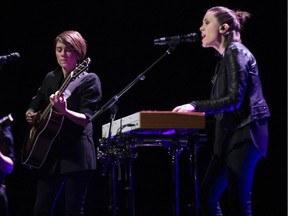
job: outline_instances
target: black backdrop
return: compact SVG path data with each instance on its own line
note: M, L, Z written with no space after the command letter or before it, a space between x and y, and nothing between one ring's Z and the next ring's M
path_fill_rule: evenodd
M286 216L287 168L286 160L287 130L287 52L287 6L285 1L266 2L240 1L183 0L173 1L102 1L93 2L83 0L75 3L68 1L50 1L39 3L10 1L1 6L1 45L0 56L19 51L21 57L19 61L5 64L0 71L1 105L1 116L12 113L14 120L13 125L17 160L14 172L7 177L7 186L11 216L18 215L31 215L34 201L36 171L28 168L21 164L21 150L26 128L24 114L28 104L46 73L56 66L53 45L54 37L63 30L72 29L80 31L88 42L88 56L92 59L91 70L97 73L102 81L103 95L102 105L119 92L167 51L167 46L154 46L152 41L156 38L198 32L206 9L211 6L222 5L251 12L253 16L246 25L242 37L243 41L251 50L257 58L266 97L272 113L270 124L270 144L266 161L261 161L256 172L253 190L253 207L256 215L267 216ZM170 110L177 105L209 96L210 88L210 79L214 70L214 51L210 49L203 49L200 43L179 44L174 51L159 62L146 75L145 80L139 81L117 101L118 111L116 119L143 110ZM171 161L165 149L157 148L137 149L139 156L134 162L135 196L135 215L173 215L173 186L171 182ZM89 191L88 207L90 215L106 215L111 193L107 176L103 175L101 163L98 163L98 169ZM188 214L189 210L191 182L187 169L187 157L185 150L181 156L181 215ZM206 145L200 149L198 158L200 179L211 152L211 144L209 138ZM109 121L110 115L108 111L95 120L95 144L101 137L101 126ZM119 212L125 212L126 198L125 184L123 180L118 182L120 190L117 195L120 208ZM208 124L205 132L212 139L212 133Z

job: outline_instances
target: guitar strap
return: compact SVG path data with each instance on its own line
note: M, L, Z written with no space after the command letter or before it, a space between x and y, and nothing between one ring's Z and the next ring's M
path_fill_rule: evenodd
M71 80L66 89L64 92L65 97L66 101L71 95L75 88L80 85L80 84L83 79L88 73L87 71L84 71L81 73L76 77L72 79L74 80Z

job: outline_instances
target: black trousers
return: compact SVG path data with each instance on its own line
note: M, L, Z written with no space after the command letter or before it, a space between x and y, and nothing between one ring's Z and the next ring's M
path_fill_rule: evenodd
M80 172L67 175L43 174L39 175L37 182L36 200L34 207L34 216L49 216L53 215L53 211L56 203L59 197L61 191L63 191L65 196L65 201L64 214L62 215L69 216L81 216L85 214L85 200L88 186L92 175L92 171L87 171L85 172Z
M258 161L262 156L257 149L252 143L244 143L238 148L233 149L225 158L225 160L219 160L218 158L213 156L210 162L202 183L199 190L199 208L202 214L206 216L222 216L221 207L220 209L219 201L222 194L226 188L228 189L229 203L231 212L231 216L252 216L251 203L251 192L255 167L256 167Z

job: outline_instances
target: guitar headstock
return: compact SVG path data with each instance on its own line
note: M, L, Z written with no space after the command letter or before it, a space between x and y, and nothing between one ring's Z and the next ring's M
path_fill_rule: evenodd
M71 74L71 77L76 77L89 67L90 63L91 63L91 59L88 57L84 60L78 65L76 67L70 74Z

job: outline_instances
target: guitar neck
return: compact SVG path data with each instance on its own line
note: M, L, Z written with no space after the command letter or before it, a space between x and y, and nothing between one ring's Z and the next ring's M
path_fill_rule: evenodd
M72 77L73 77L74 71L72 71L69 75L69 77L68 75L59 89L58 92L59 90L59 94L62 94L66 89L71 81Z
M51 110L53 106L51 102L49 102L49 103L41 113L40 118L40 120L45 119L47 118L49 113L50 113L50 109Z
M59 95L63 93L66 89L70 82L73 76L73 70L70 74L65 80L61 86L58 91L59 91ZM49 116L48 115L53 107L53 105L50 101L47 106L45 108L41 113L40 117L40 121L41 119L45 119Z
M59 94L62 94L66 89L70 83L74 79L82 72L86 69L87 69L91 61L89 57L86 59L74 69L64 81L60 88L59 89ZM46 119L51 110L53 106L51 102L49 102L49 103L46 107L41 113L40 120L42 119Z

